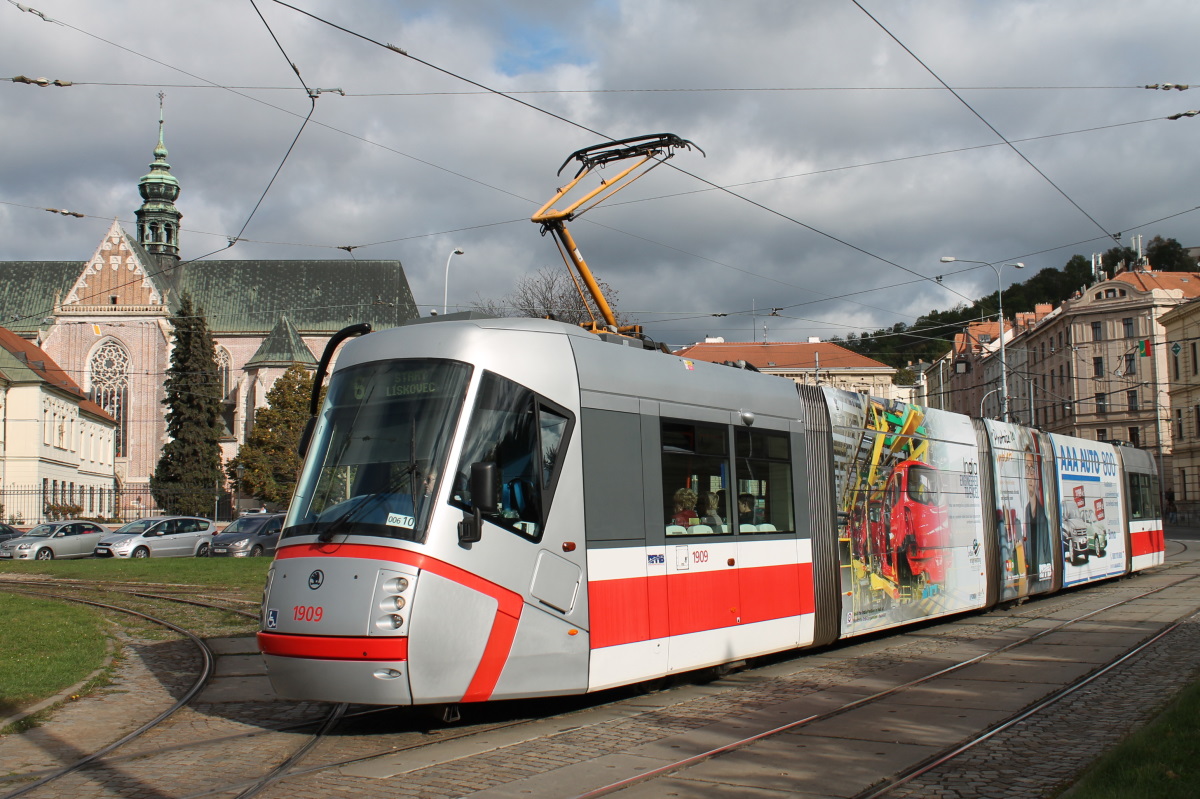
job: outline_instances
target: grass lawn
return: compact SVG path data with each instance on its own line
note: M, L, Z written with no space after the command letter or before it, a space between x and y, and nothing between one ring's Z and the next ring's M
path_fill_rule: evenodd
M105 580L190 585L209 589L219 588L242 593L246 599L259 600L272 559L268 558L185 558L142 559L91 559L40 561L0 561L0 575L45 575L59 578L101 581Z
M1090 768L1068 795L1073 799L1190 799L1200 795L1200 683L1193 683L1170 702L1162 714L1148 725L1132 735L1114 750L1103 756Z
M7 716L80 681L103 664L108 636L107 624L98 612L91 608L45 599L0 593L0 717Z

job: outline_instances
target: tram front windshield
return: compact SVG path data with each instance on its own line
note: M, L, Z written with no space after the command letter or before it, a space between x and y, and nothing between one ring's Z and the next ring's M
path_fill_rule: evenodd
M423 541L450 443L464 399L472 368L462 363L441 360L413 359L369 363L340 370L333 375L298 486L287 517L283 537L315 534L326 540L341 534L369 535L413 541Z

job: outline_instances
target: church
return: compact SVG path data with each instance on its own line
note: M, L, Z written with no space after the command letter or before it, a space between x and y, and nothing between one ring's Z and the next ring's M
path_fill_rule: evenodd
M266 392L286 369L294 363L314 367L329 335L348 325L367 321L376 329L396 326L418 315L401 262L380 260L184 260L180 258L183 215L175 205L182 187L168 165L162 115L149 173L137 183L142 200L132 234L115 219L91 256L83 261L0 261L0 325L38 346L74 380L90 399L116 421L113 464L119 489L129 495L149 497L148 484L167 438L164 382L173 343L171 319L184 293L202 310L213 337L224 399L223 458L232 459L252 425L255 409L266 404Z

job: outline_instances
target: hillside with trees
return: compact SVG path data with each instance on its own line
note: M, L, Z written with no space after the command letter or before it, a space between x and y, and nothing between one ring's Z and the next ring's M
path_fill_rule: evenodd
M890 327L849 335L844 339L835 336L832 341L853 351L902 370L911 362L931 361L945 354L955 335L969 323L995 318L997 313L998 292L992 292L969 305L961 304L951 309L931 311L912 324L898 323ZM1038 303L1059 304L1093 282L1090 258L1075 254L1061 269L1045 268L1023 283L1015 283L1003 290L1005 316L1010 319L1018 312L1031 312ZM1148 243L1145 253L1153 271L1197 271L1197 263L1177 241L1156 236ZM1110 278L1122 263L1128 264L1136 261L1136 253L1129 247L1114 247L1102 255L1105 274Z

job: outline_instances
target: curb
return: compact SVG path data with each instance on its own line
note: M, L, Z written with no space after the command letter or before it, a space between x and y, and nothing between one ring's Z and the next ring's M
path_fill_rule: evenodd
M88 675L84 679L52 696L18 712L6 718L0 719L0 731L29 717L59 703L64 702L111 666L114 661L115 651L115 646L111 637L107 640L105 657L102 665Z

